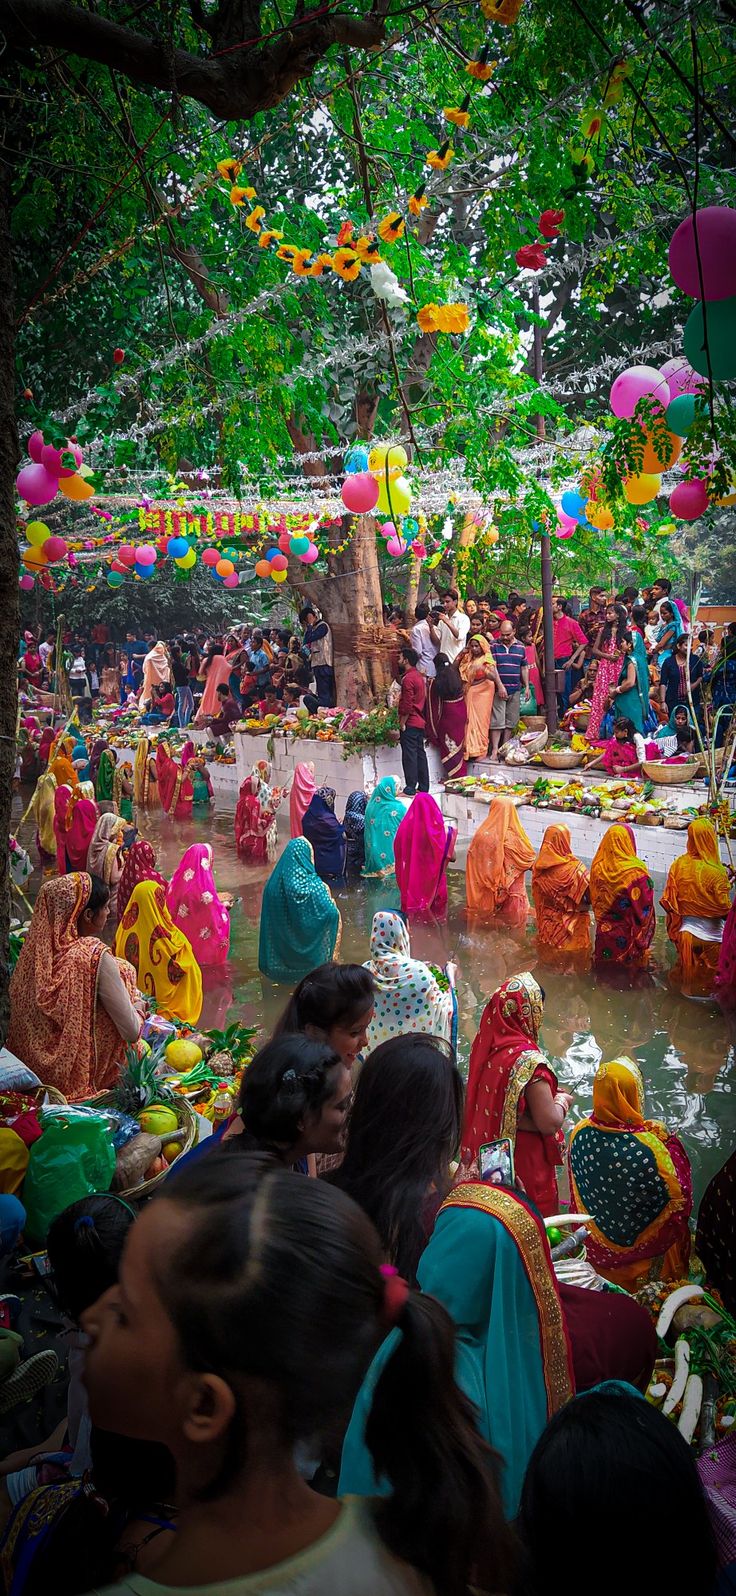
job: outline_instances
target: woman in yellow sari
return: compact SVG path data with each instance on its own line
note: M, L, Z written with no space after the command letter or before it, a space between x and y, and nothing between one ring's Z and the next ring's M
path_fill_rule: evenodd
M570 829L562 823L555 823L546 829L540 850L532 869L532 894L537 916L537 932L540 949L551 949L561 953L583 953L590 958L590 881L588 869L572 855Z
M678 1280L687 1275L690 1250L689 1216L692 1208L692 1174L683 1144L661 1122L644 1119L644 1083L637 1063L624 1056L599 1066L593 1085L593 1112L573 1129L568 1148L569 1171L574 1208L589 1215L587 1250L591 1263L603 1277L633 1293L650 1280Z
M466 859L466 895L469 914L487 918L499 916L509 925L522 927L526 922L529 910L524 878L536 858L534 850L520 821L516 807L510 799L498 797L492 800L487 817L472 838Z
M150 740L147 736L141 736L136 751L133 775L134 801L136 806L149 809L160 806L156 768L156 761Z
M166 889L155 881L145 880L136 885L129 899L118 927L115 943L115 953L135 967L140 990L154 999L156 1012L165 1018L174 1019L193 1025L198 1021L202 1006L202 975L190 943L171 918L166 903Z
M466 760L486 758L488 751L491 715L498 677L488 641L483 635L470 638L457 663L464 687L465 703L467 715L464 752Z
M653 884L644 862L637 857L633 829L627 824L613 823L603 836L592 862L590 872L590 891L596 926L594 965L600 969L613 964L646 968L656 924Z
M35 822L36 829L35 838L40 861L45 873L53 871L56 861L56 851L57 845L54 824L56 781L50 770L46 770L39 778L29 807L29 811Z
M77 771L72 761L72 756L75 745L75 737L65 735L51 751L48 768L50 774L54 776L57 786L65 785L75 789L78 784L78 776Z
M666 915L668 936L675 946L678 957L672 974L681 984L686 996L711 997L717 970L725 921L731 907L731 896L727 871L720 859L717 835L710 821L699 817L688 826L687 852L676 859L670 868L664 893L660 901Z

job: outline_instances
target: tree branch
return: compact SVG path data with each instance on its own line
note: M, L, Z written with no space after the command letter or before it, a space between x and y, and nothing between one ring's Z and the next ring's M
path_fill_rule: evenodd
M243 46L215 59L178 49L171 52L165 39L148 36L63 0L0 0L0 28L9 46L21 48L48 46L112 67L131 80L194 99L222 120L250 120L260 111L272 108L284 100L299 81L309 77L320 60L334 44L372 50L384 43L385 25L379 17L362 18L342 13L306 17L268 42L242 41Z

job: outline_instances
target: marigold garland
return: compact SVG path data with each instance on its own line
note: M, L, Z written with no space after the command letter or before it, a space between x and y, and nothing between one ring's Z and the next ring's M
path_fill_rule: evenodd
M441 306L432 302L420 308L417 315L418 324L424 333L440 332L458 334L466 332L469 326L469 311L467 305L459 302Z

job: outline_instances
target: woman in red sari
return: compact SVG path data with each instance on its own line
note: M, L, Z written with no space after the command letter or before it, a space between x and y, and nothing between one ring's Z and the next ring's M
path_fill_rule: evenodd
M467 767L464 756L464 746L467 718L462 679L456 665L450 663L444 654L437 654L435 661L436 676L429 682L427 700L427 738L439 751L444 781L465 776Z
M435 800L427 793L419 792L415 796L397 830L394 840L395 874L400 891L402 912L409 915L443 918L447 910L447 890L446 871L448 862L453 858L457 829L446 822Z
M195 746L190 740L184 745L179 762L172 757L168 742L162 739L158 744L156 756L156 770L160 800L164 811L178 820L191 818L194 793L192 780L187 767L195 752Z
M537 1045L543 1012L544 994L531 973L525 972L502 983L487 1004L471 1052L461 1142L462 1163L469 1168L477 1158L481 1145L508 1136L515 1148L515 1170L527 1194L544 1216L559 1211L556 1170L565 1160L562 1128L572 1099L568 1093L559 1090L557 1078L546 1057Z
M590 892L596 924L594 963L599 967L615 964L645 968L649 959L649 948L654 935L656 920L653 885L645 864L637 858L633 830L629 825L614 822L605 834L592 861L590 872Z
M70 793L65 816L65 848L69 869L75 871L85 871L87 867L87 858L89 846L100 814L96 804L92 799L80 795L81 789L77 788Z

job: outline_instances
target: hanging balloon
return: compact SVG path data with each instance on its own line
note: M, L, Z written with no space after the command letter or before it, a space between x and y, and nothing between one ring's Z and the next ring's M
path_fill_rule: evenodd
M278 584L285 582L288 574L286 570L272 569L271 572L271 577L274 582Z
M487 528L484 534L484 543L489 546L494 546L499 541L499 533L498 528L492 525Z
M139 545L135 550L135 561L136 565L147 566L152 566L156 564L157 554L155 548L149 544Z
M373 474L381 474L384 470L386 457L388 446L385 444L374 444L370 452L368 459L368 471Z
M693 370L690 364L682 354L671 358L662 365L661 373L667 382L671 400L687 394L696 395L704 389L703 378Z
M283 554L277 554L270 562L272 572L285 572L288 567L288 558Z
M239 574L234 570L232 573L224 578L224 586L229 589L236 588L239 584Z
M221 557L220 551L212 547L208 547L203 551L202 558L202 563L208 567L215 567L219 561Z
M47 563L47 558L45 552L42 548L32 547L25 551L22 557L22 561L27 570L37 571L45 567Z
M232 561L223 557L219 559L215 569L217 574L224 579L229 575L233 574L234 568Z
M265 557L268 561L271 561L281 553L280 549L276 545L272 545L266 552Z
M117 552L117 557L122 564L128 567L132 567L135 562L136 555L134 547L128 544L121 544Z
M68 477L59 479L58 487L63 496L74 502L83 502L94 496L93 486L78 472Z
M166 551L174 560L181 560L190 552L190 546L188 542L184 537L176 536L168 539L166 543Z
M352 513L359 514L367 513L374 509L379 499L379 489L374 477L368 473L363 472L348 477L342 485L341 496L346 509Z
M697 519L704 513L708 506L708 496L706 484L700 479L692 479L678 485L673 491L669 500L669 507L672 514L683 520L692 521Z
M358 473L364 473L368 469L369 455L368 449L361 445L354 445L347 453L345 458L344 469L346 474L351 475Z
M107 576L107 585L111 588L118 588L123 585L124 579L123 574L112 569Z
M57 536L53 536L48 538L43 546L43 550L49 563L56 563L62 560L66 557L68 550L68 546L66 542L63 538Z
M661 477L655 474L645 473L631 474L624 480L623 487L624 496L631 505L643 505L651 502L655 499L661 488Z
M400 445L393 445L387 450L384 463L384 474L387 467L391 480L401 477L408 463L408 456L404 447Z
M24 591L29 591L33 589L34 585L34 577L29 572L25 572L20 578L19 583L19 587Z
M35 547L41 547L50 536L50 529L41 521L35 520L27 524L25 534L29 543Z
M584 512L586 500L584 496L575 491L568 490L562 494L561 501L561 509L565 516L573 520L577 520Z
M389 521L385 521L379 528L380 534L384 539L394 538L398 536L397 530L393 522Z
M38 506L48 503L56 496L59 488L59 481L49 473L41 463L34 463L23 468L18 474L16 481L16 488L19 496L31 505Z
M616 378L611 388L610 401L612 411L619 418L632 418L636 405L642 397L654 399L664 406L669 402L669 390L667 382L657 368L641 365L628 368Z
M695 419L695 397L691 394L684 394L672 399L666 410L666 422L671 432L680 438L686 436Z
M265 559L257 561L254 568L256 576L263 579L268 578L271 574L271 566L269 561Z
M154 573L154 568L153 564L141 564L137 560L133 572L140 578L146 580L152 577Z
M708 353L710 360L710 371L714 380L723 381L736 377L736 296L711 301L704 307L702 302L695 305L688 318L683 333L683 348L693 368L703 376L708 377L708 359L706 355L705 342L704 315L707 321Z
M567 539L573 536L576 529L576 525L566 525L559 523L552 529L555 536L561 539Z
M81 451L76 446L68 445L62 448L57 448L50 444L45 444L42 451L41 460L47 471L58 479L62 478L67 479L75 474L82 460Z
M187 553L182 557L176 559L175 563L179 569L186 570L191 569L196 563L196 551L192 548L188 548Z
M400 538L393 537L387 541L386 546L387 553L394 558L398 558L405 554L407 549L407 544Z
M401 475L391 485L391 502L394 512L403 515L408 512L412 501L413 491L409 482Z
M424 560L427 556L427 550L425 545L419 541L415 541L411 546L411 551L418 560Z
M302 555L298 556L302 563L307 564L313 563L318 559L320 551L315 544L311 543L309 547Z
M300 535L289 538L289 551L296 556L304 554L310 547L310 540L305 536Z
M279 535L278 544L279 551L283 554L288 554L290 551L291 543L292 539L290 534L286 531Z
M725 206L708 206L687 216L676 229L670 243L668 255L670 272L675 283L685 294L697 300L720 301L736 294L736 210Z
M670 432L666 438L659 434L655 436L652 432L644 431L645 445L641 468L641 472L645 474L659 474L663 471L669 469L679 458L682 448L682 439Z
M31 460L35 463L41 463L44 444L43 434L40 430L36 430L29 436L27 444L27 450Z

